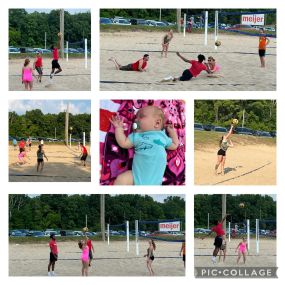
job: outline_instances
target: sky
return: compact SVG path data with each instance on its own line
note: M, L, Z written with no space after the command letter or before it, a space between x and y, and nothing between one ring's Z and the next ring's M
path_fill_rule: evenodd
M89 100L34 100L9 100L9 111L15 111L19 115L23 115L26 111L30 111L35 109L39 109L45 114L49 113L53 114L57 114L66 110L68 101L70 104L70 113L74 114L91 113L91 101Z
M65 11L67 11L71 14L75 14L79 13L90 12L90 9L65 9ZM40 13L48 13L52 10L54 9L25 9L28 13L32 13L36 11Z

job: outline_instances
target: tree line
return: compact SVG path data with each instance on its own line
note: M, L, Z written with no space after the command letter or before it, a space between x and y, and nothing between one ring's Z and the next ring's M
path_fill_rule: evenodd
M65 112L61 112L57 114L45 114L39 109L35 109L27 112L23 115L19 115L15 112L9 112L9 136L19 138L26 138L29 136L33 137L52 138L64 139L65 125ZM81 138L84 131L88 141L91 129L91 114L78 114L74 115L70 113L69 116L69 127L71 127L70 131L73 138Z
M255 219L261 219L260 228L276 229L276 203L271 196L265 195L246 195L227 195L227 212L229 215L226 221L233 223L245 223L245 219L250 219L251 225L255 227ZM213 226L215 221L220 221L222 218L222 195L195 195L194 212L194 224L195 228L207 228L208 220L208 212L210 219L210 227ZM242 203L244 207L240 206Z
M100 195L54 195L48 194L44 195L34 196L11 194L9 197L9 229L18 229L45 230L49 228L55 229L72 230L81 230L85 225L85 214L88 218L88 228L92 231L100 231ZM113 225L125 223L123 221L130 220L130 229L134 229L134 220L152 220L175 219L185 219L185 202L183 198L176 196L168 196L163 203L155 201L151 196L133 195L119 195L113 196L109 195L105 195L105 222ZM157 231L157 224L154 226Z
M237 118L240 123L239 125L240 127L244 116L244 127L256 130L271 131L276 130L276 119L277 107L276 100L195 100L195 112L194 117L196 122L204 124L210 124L228 127L230 123L232 118Z
M160 14L160 9L100 9L100 16L102 17L113 18L117 16L127 18L135 18L155 20L159 20ZM190 17L194 17L195 22L199 22L201 18L204 18L205 9L181 9L182 19L185 12L189 20ZM177 9L161 9L161 21L176 22L177 20ZM234 25L235 24L240 24L240 15L222 15L222 13L219 17L219 22L222 23ZM219 12L248 12L261 11L256 9L218 9ZM266 14L266 25L276 25L276 13L271 14ZM208 9L209 15L209 22L214 22L215 14L213 9Z
M47 45L47 49L52 45L57 43L57 34L60 28L60 10L52 10L48 13L38 12L29 13L24 9L9 9L9 46L23 47L44 48L45 40L45 34L46 32ZM91 12L86 12L75 14L70 14L67 10L64 13L64 38L71 43L78 42L82 42L82 48L83 46L83 39L87 38L89 42L91 39Z

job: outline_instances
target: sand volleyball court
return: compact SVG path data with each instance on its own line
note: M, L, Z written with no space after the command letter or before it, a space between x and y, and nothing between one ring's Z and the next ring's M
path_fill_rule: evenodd
M92 241L95 251L93 263L89 270L89 276L148 276L145 258L142 256L145 254L148 245L147 240L143 240L140 244L140 253L138 257L135 253L135 242L130 242L130 252L126 252L126 242L120 241L110 242L110 246L100 241ZM48 242L45 243L41 242L32 244L28 243L10 243L9 250L9 276L47 276L47 268L49 257L49 249ZM155 252L155 259L153 263L153 269L156 276L185 276L182 258L179 255L181 243L169 242L157 242L157 248ZM59 259L56 264L56 274L59 276L81 276L81 250L79 249L76 241L69 241L63 242L57 241L59 252Z
M72 146L71 149L62 144L62 145L49 143L51 144L45 144L44 148L48 161L44 159L45 165L42 173L36 171L37 159L36 155L37 149L37 145L33 144L31 151L27 153L26 164L22 165L17 165L18 157L18 147L15 151L12 146L9 146L9 181L12 182L91 182L91 159L89 155L87 158L86 167L82 166L79 157L81 153L77 146ZM89 151L89 146L86 147Z
M230 243L227 240L227 254L225 262L221 260L219 263L219 258L217 258L217 263L213 265L211 258L214 248L214 238L207 238L203 240L195 237L194 241L195 249L195 260L194 258L195 267L233 267L237 266L237 253L234 251L241 240L241 238L231 239ZM245 267L276 267L276 239L266 239L260 238L259 243L259 255L256 254L256 244L255 239L252 238L250 241L250 247L246 262L244 265L241 258L240 262L238 266Z
M276 39L272 38L267 50L266 61L266 68L260 68L260 63L258 53L258 37L241 35L223 34L218 35L222 45L216 50L214 44L213 34L208 34L208 46L204 46L204 34L187 34L185 39L182 34L175 33L173 39L170 44L168 58L161 58L161 41L164 33L152 32L120 32L112 33L102 32L100 35L100 89L105 91L140 90L193 91L216 90L241 91L250 90L263 91L276 90ZM198 54L202 53L206 56L213 56L221 67L220 73L224 76L220 78L209 78L205 72L187 82L179 82L175 83L171 82L160 83L160 81L170 75L175 76L181 75L184 70L191 66L179 59L175 53L177 50L185 57L189 59L196 59ZM115 57L121 65L126 65L132 63L141 58L147 52L150 56L147 72L138 72L116 71L112 62L107 60L111 57Z
M59 64L62 66L63 71L57 75L50 81L49 77L51 70L51 58L43 58L43 75L42 81L40 84L34 77L33 86L33 90L36 91L91 91L91 63L89 58L88 63L87 69L85 69L85 63L84 59L80 59L70 58L68 62L64 59L65 60L59 60ZM9 91L25 91L24 86L21 80L21 72L24 61L24 59L9 59ZM36 71L33 72L37 75ZM31 62L33 60L31 57Z

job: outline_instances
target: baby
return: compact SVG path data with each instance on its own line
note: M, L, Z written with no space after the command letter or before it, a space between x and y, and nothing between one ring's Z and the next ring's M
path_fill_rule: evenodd
M178 149L179 141L172 124L167 126L166 130L169 136L167 136L164 130L164 122L165 120L163 111L159 108L155 106L147 106L138 111L134 125L135 131L127 137L124 135L123 122L119 116L114 116L109 120L115 128L115 138L120 147L127 149L134 147L135 151L132 168L133 169L120 174L114 182L114 185L161 185L167 162L167 155L165 149L172 150Z

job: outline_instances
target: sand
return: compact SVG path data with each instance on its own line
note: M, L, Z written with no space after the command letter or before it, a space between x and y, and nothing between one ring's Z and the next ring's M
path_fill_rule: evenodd
M49 75L51 71L51 59L43 58L43 71L44 75L40 84L35 78L34 81L33 90L36 91L91 91L91 66L90 59L88 59L88 67L89 68L85 69L85 63L84 59L69 59L69 61L63 60L58 60L61 66L63 71L57 75L51 80L49 79ZM24 86L21 81L21 71L24 60L22 59L9 59L9 91L25 91ZM36 71L33 72L37 75Z
M144 256L147 246L147 241L143 240L140 244L140 254L136 257L135 250L135 243L130 241L130 252L126 252L126 242L117 241L113 242L111 241L109 247L106 243L95 241L93 244L95 251L95 259L89 271L89 276L148 276L148 273ZM9 276L47 276L47 268L49 257L49 249L48 244L10 244L9 249ZM162 276L181 276L185 275L182 258L179 255L181 243L174 243L158 242L155 254L155 259L153 263L153 268L155 275ZM59 259L56 264L56 274L59 276L81 276L81 252L76 242L58 242L59 255Z
M37 160L36 156L37 144L34 143L30 152L28 152L28 159L26 159L27 163L23 165L17 165L18 148L16 151L11 145L9 148L9 181L12 182L91 182L91 160L89 155L87 158L86 167L82 166L79 158L80 152L76 146L74 146L70 149L64 145L52 144L45 144L44 148L48 161L45 160L44 168L42 173L36 171ZM89 146L86 147L89 151Z
M207 238L203 240L201 239L195 238L194 242L195 252L195 257L194 262L196 267L233 267L238 265L236 264L237 258L237 253L234 252L241 239L232 239L229 243L227 240L227 256L225 262L219 262L215 264L212 263L211 258L213 252L214 246L213 247L214 238ZM249 253L247 257L246 263L243 264L242 258L238 266L245 267L276 267L276 239L260 239L260 245L259 243L260 251L258 256L256 253L256 243L255 239L251 239Z
M212 185L218 184L221 185L276 185L276 147L264 145L249 145L247 146L237 146L227 151L225 166L225 175L215 175L214 167L217 159L217 148L206 148L203 150L195 150L195 184Z
M214 42L213 35L208 34L208 46L204 46L204 35L196 34L187 34L186 38L176 33L170 45L168 58L161 58L160 52L163 33L151 32L120 32L115 33L100 33L100 89L109 91L132 90L162 90L173 91L226 90L230 91L243 90L276 90L276 39L272 39L268 47L266 59L266 68L260 68L260 63L258 53L258 37L239 35L220 34L219 38L223 44L217 49L214 48ZM159 83L162 79L170 75L174 76L179 75L190 66L177 57L176 50L189 59L195 59L200 52L206 56L213 56L221 67L222 78L208 78L206 72L188 82L177 82ZM147 72L138 72L116 71L112 62L107 60L111 57L115 57L121 65L126 65L132 63L141 58L146 53L150 54L150 58Z

